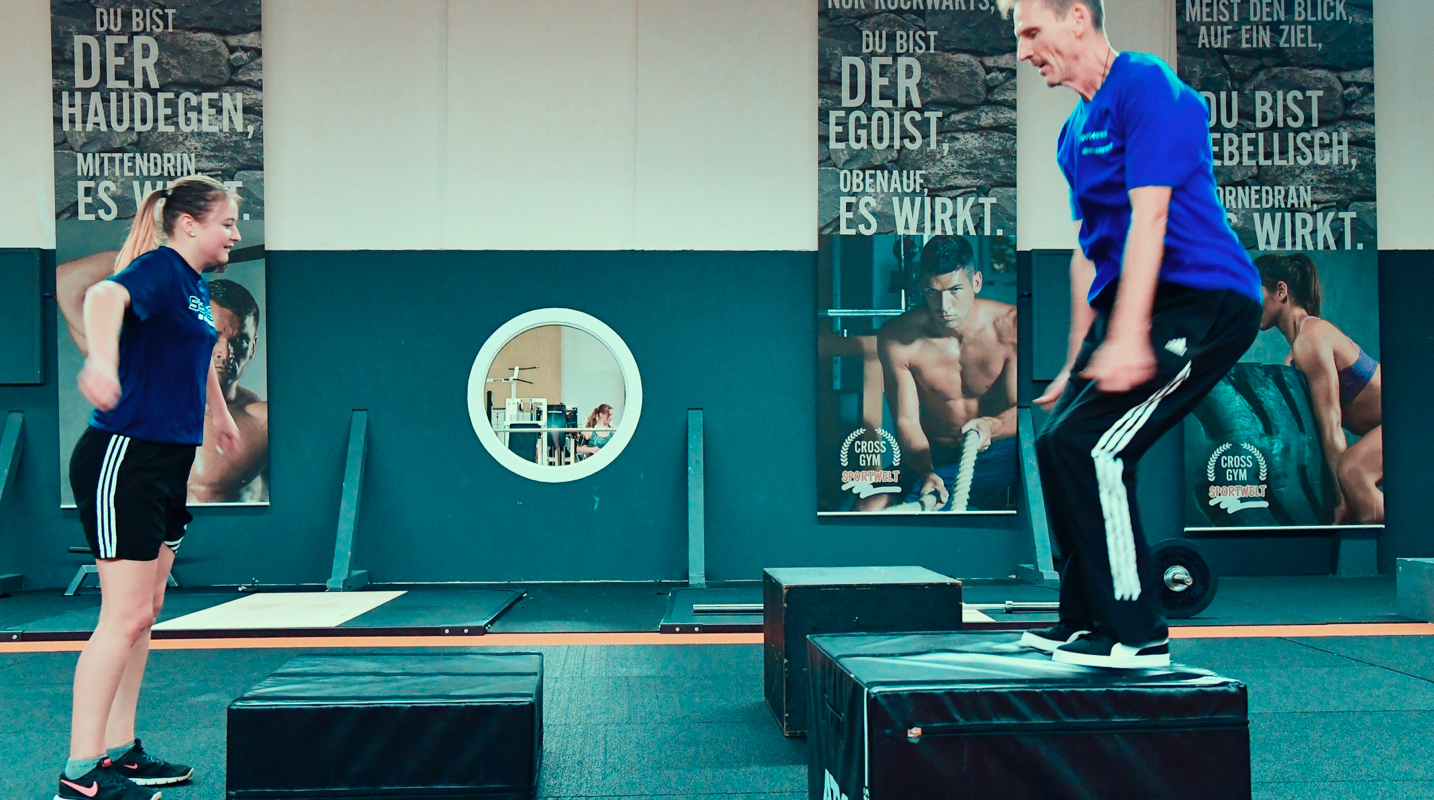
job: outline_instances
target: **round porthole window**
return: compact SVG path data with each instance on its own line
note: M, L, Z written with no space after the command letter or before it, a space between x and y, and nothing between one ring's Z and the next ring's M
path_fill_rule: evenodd
M475 358L468 384L468 407L473 428L483 446L499 463L519 475L542 482L567 482L591 475L615 460L631 439L640 418L643 392L636 362L626 344L609 326L587 314L570 309L552 308L527 312L505 323L488 338Z

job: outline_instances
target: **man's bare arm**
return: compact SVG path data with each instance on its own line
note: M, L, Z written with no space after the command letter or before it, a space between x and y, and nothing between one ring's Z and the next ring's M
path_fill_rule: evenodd
M1071 295L1071 306L1070 313L1071 323L1068 338L1067 370L1072 368L1096 315L1089 303L1088 296L1096 274L1096 267L1078 246L1073 253L1070 269Z
M1110 338L1148 340L1151 312L1163 256L1165 235L1172 191L1170 187L1148 186L1129 190L1132 207L1132 217L1123 258L1120 283L1110 325Z
M1083 375L1096 381L1098 390L1105 392L1127 391L1151 379L1156 372L1156 359L1149 337L1152 308L1160 271L1171 192L1171 187L1147 186L1129 190L1132 216L1123 258L1119 286L1106 337L1091 359Z
M983 415L968 422L962 429L963 433L977 427L984 428L986 435L979 448L986 449L992 440L1014 436L1017 431L1017 330L1016 311L1013 307L995 321L995 329L999 343L1009 349L997 379L978 402L978 413Z
M215 435L216 450L222 455L237 449L240 444L240 436L237 426L229 409L214 366L211 364L208 371L206 393L206 414L210 417Z
M1017 431L1017 359L1013 353L1008 359L997 381L982 399L982 406L987 418L993 420L990 438L996 439L1014 436Z
M890 341L879 338L879 350L882 360L886 393L897 429L896 437L903 450L904 460L918 474L917 493L925 504L928 498L935 498L929 508L942 508L949 502L950 496L943 479L935 472L930 443L922 427L920 417L920 400L909 363Z
M914 377L911 373L909 364L893 342L879 338L878 350L883 369L886 396L896 427L896 436L903 450L904 461L923 475L933 472L930 444L920 423L920 406Z

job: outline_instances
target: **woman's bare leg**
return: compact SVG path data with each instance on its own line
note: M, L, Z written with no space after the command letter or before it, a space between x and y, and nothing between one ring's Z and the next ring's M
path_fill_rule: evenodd
M1379 524L1384 522L1384 495L1379 485L1383 477L1382 425L1373 429L1352 446L1341 456L1338 467L1339 482L1353 521L1365 524Z
M136 644L142 639L146 641L154 618L154 585L158 561L97 560L102 597L99 623L81 653L75 672L70 757L76 759L92 758L103 755L106 749L105 735L109 716Z
M105 747L109 749L131 742L135 739L135 723L138 699L149 654L151 633L148 627L132 647L108 717L104 738ZM152 618L157 619L162 608L167 581L174 558L173 550L166 546L161 546L157 560L157 567L152 592Z

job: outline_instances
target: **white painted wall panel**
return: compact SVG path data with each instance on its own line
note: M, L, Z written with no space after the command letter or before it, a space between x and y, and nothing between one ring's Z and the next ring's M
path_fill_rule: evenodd
M1018 250L1072 248L1076 246L1075 227L1071 220L1068 186L1055 161L1056 143L1061 127L1078 100L1076 93L1064 87L1047 88L1037 70L1023 62L1018 69ZM1112 46L1119 50L1133 50L1156 54L1175 67L1174 3L1145 0L1106 0L1106 27Z
M1056 162L1056 141L1063 123L1075 106L1079 96L1064 87L1048 88L1037 70L1025 62L1017 67L1017 186L1018 250L1072 248L1076 242L1069 204L1068 186Z
M445 2L438 0L265 0L263 21L265 101L266 245L275 250L435 249L443 247L442 218L445 90Z
M1434 130L1434 90L1430 89L1429 76L1434 73L1434 50L1429 45L1429 31L1434 18L1434 4L1426 0L1378 0L1374 6L1376 127L1377 131L1378 236L1380 249L1434 249L1434 227L1428 215L1434 206L1434 153L1430 146L1430 135Z
M638 33L637 214L638 247L645 249L814 250L816 246L817 192L816 91L817 75L816 3L760 0L640 0Z
M267 242L276 249L611 248L811 249L815 243L815 142L812 134L816 61L815 3L780 0L265 0ZM1434 203L1434 158L1424 140L1434 125L1433 93L1416 77L1434 72L1434 54L1423 41L1434 9L1426 0L1378 0L1376 21L1381 248L1434 249L1434 231L1423 212ZM54 239L48 0L0 0L0 187L0 247L52 247ZM1054 139L1075 98L1068 90L1046 90L1032 69L1021 65L1018 175L1021 249L1072 246L1065 185L1054 163ZM1107 0L1114 46L1153 52L1173 61L1173 2Z
M0 0L0 144L0 242L0 247L53 248L55 235L49 4L46 0Z
M625 407L626 389L622 369L606 345L588 332L563 325L560 329L560 366L561 402L570 408L578 408L578 426L586 426L588 416L602 404L613 406L613 428L619 427Z
M637 98L636 0L449 0L447 153L444 246L450 249L627 249L637 246L634 239L636 106Z

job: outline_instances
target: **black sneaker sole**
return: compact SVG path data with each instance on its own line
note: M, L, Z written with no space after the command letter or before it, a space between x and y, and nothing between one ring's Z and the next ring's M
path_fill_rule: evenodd
M1049 639L1039 635L1032 631L1025 631L1018 644L1052 653L1058 648L1075 640L1089 631L1077 631L1071 637L1064 641Z

